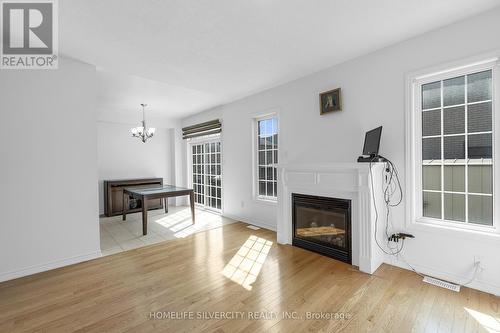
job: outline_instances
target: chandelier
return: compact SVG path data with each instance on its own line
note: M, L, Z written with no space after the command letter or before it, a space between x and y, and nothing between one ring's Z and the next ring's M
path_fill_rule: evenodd
M142 107L142 116L143 114L142 126L131 128L131 132L133 137L137 137L138 138L144 143L154 135L156 129L154 128L147 128L145 118L145 110L144 110L147 105L148 104L140 104Z

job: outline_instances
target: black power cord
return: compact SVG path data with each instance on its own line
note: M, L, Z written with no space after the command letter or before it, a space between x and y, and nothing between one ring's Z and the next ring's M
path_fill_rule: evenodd
M397 169L392 161L386 158L380 156L370 160L369 166L372 191L372 196L376 218L375 219L375 228L374 235L377 246L386 254L396 256L400 254L403 251L405 243L405 239L414 237L413 235L405 233L394 233L389 236L389 216L391 208L399 206L403 199L403 193ZM378 230L378 211L376 205L375 199L373 178L372 163L375 160L380 161L380 159L384 160L385 166L384 170L386 183L383 193L387 211L386 218L386 230L387 248L391 251L388 251L381 246L378 240L377 234ZM479 262L474 264L474 271L472 277L467 282L461 283L455 283L461 286L465 286L471 283L476 279L478 272L483 270ZM399 257L413 272L422 277L425 277L425 275L417 271L413 266L408 263L402 254ZM390 243L391 241L399 244L399 240L401 240L401 247L391 248ZM399 192L398 201L392 204L392 198L396 192Z
M400 258L408 265L413 272L422 277L424 277L424 275L417 271L413 266L409 264L401 254L404 248L406 238L414 238L413 235L402 233L394 234L390 236L388 231L390 208L395 207L400 205L403 199L403 193L397 169L393 162L386 158L382 157L385 161L386 165L384 170L386 178L386 185L383 192L384 196L384 201L386 205L387 214L386 215L386 232L387 248L391 251L388 251L381 246L378 240L377 234L378 232L378 211L376 205L374 190L373 179L372 163L375 159L370 160L369 168L372 191L372 198L376 217L375 220L374 236L377 246L386 254L394 256L400 255ZM396 234L396 238L402 240L400 249L396 244L396 248L390 248L390 238ZM390 201L397 190L399 193L399 198L395 204ZM394 178L396 182L394 183Z
M400 249L396 244L396 248L391 248L390 243L393 235L389 235L389 222L390 208L399 206L403 199L403 193L399 177L399 174L393 162L386 158L382 157L385 164L384 170L386 182L385 187L383 192L385 205L386 205L386 222L385 231L387 243L387 250L379 243L378 236L378 223L379 215L376 203L374 188L372 165L373 161L380 160L381 155L370 160L369 165L372 197L375 214L375 219L374 236L377 246L386 254L394 256L402 252L404 245L404 240L402 243ZM396 191L399 193L397 201L393 203L392 200ZM396 237L400 240L413 235L405 234L404 238Z

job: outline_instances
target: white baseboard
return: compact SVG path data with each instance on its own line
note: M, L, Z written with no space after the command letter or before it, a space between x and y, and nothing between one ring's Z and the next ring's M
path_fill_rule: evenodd
M98 258L102 256L101 251L96 251L91 253L72 257L54 261L40 265L36 265L25 268L18 270L8 272L0 273L0 282L6 281L30 275L66 266Z
M225 213L221 215L223 216L237 221L240 221L249 224L266 229L276 232L276 226L272 226L268 224L261 221L258 221L254 219L250 219L237 216L230 214L225 214Z
M457 284L463 283L470 280L471 276L460 276L449 272L445 272L439 269L418 265L410 263L415 270L422 274L437 278ZM495 285L487 282L476 280L465 286L466 287L479 290L488 293L498 296L500 296L500 285ZM411 270L411 269L405 262L398 260L386 260L385 263L404 269Z
M372 274L384 263L383 260L375 260L369 257L366 257L360 256L358 264L359 270L365 273Z

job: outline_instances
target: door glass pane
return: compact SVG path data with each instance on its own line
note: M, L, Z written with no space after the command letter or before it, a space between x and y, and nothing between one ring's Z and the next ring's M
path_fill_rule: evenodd
M469 158L474 159L488 158L492 158L492 134L478 134L474 135L468 135L468 150Z
M444 134L460 134L465 133L465 106L460 106L458 107L453 107L444 109L443 120Z
M422 150L423 160L440 160L441 158L441 138L424 138L422 142Z
M192 149L193 155L193 190L195 194L195 202L199 204L203 204L204 202L203 191L204 185L204 179L203 156L203 145L193 145Z
M452 105L463 104L465 103L465 76L454 78L443 81L443 102L444 106L448 106Z
M428 111L422 112L422 135L425 136L429 136L440 135L441 133L441 110L431 110L433 111Z
M488 165L484 166L470 165L468 168L468 189L469 193L479 193L492 194L493 181L492 174L492 166Z
M444 193L444 218L447 220L460 221L465 222L465 195L461 194L456 194Z
M492 130L492 105L491 101L486 103L482 103L470 105L468 107L468 133L479 132L484 132Z
M446 191L461 192L465 192L465 166L444 166L444 190Z
M423 192L423 216L433 218L441 218L441 193L431 192Z
M444 159L465 159L465 136L462 135L460 136L444 137Z
M492 88L491 79L491 70L473 74L467 76L468 84L468 103L483 101L491 99L491 86Z
M422 86L422 109L426 109L437 108L441 106L441 81L432 83L426 84Z
M210 143L204 143L193 145L193 189L195 193L195 202L201 205L218 209L220 209L221 204L217 202L221 200L221 181L220 148L220 142L212 142Z
M441 166L423 166L423 189L426 190L441 190Z
M469 221L471 223L487 225L492 225L492 211L493 213L492 204L492 196L487 196L469 195L468 199L468 203Z

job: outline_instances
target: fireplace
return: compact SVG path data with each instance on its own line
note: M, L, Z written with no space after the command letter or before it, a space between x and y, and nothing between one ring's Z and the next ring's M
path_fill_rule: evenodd
M292 193L292 211L293 233L292 244L299 247L326 255L333 258L350 264L352 263L351 240L351 200L333 198L298 194Z

